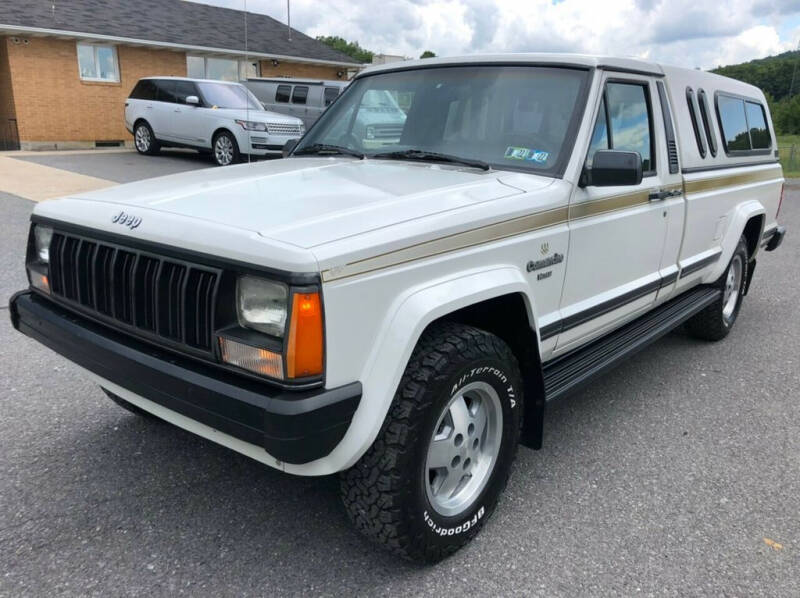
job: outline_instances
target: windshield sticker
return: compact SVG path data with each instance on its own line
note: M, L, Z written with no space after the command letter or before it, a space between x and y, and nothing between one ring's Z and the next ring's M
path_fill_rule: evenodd
M523 147L509 146L506 150L504 157L508 159L529 161L539 164L545 164L549 157L549 152Z

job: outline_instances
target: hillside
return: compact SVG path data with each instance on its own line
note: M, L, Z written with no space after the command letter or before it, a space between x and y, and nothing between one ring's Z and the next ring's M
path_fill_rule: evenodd
M778 134L800 134L800 51L790 51L778 55L734 65L713 69L712 72L744 81L759 87L767 94L775 128Z

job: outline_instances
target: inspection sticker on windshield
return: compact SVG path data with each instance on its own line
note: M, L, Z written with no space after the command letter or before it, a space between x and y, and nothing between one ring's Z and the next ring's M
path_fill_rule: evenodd
M540 164L545 164L549 157L549 152L524 147L508 146L504 156L507 159L530 161Z

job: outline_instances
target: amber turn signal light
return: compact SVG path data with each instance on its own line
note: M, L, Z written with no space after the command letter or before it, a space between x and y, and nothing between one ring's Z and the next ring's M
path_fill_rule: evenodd
M321 375L323 370L323 338L322 311L319 293L297 293L293 294L287 353L287 378L298 378Z

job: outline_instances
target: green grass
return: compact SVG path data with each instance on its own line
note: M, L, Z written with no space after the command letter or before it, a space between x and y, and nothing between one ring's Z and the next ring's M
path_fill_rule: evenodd
M789 178L800 178L800 135L778 135L778 145L780 153L780 159L784 173L784 177ZM794 146L794 151L792 154L792 146Z

